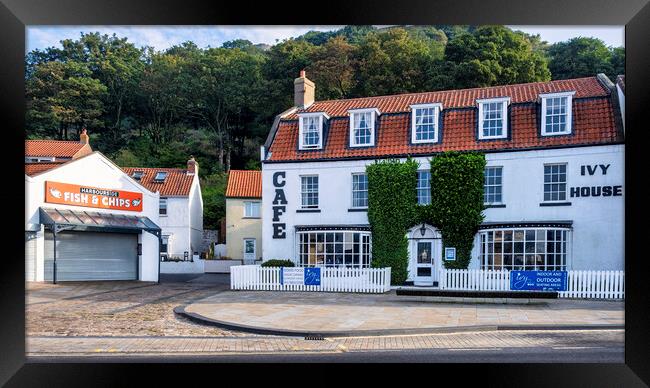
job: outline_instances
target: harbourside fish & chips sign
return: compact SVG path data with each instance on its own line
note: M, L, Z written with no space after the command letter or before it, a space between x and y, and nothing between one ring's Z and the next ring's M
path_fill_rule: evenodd
M56 182L45 181L45 202L50 203L96 208L130 211L142 211L142 193L118 190L107 189Z

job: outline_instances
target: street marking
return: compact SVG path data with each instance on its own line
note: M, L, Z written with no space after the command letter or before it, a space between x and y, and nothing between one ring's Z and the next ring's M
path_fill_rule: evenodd
M501 348L448 348L445 350L452 351L499 351L503 349Z

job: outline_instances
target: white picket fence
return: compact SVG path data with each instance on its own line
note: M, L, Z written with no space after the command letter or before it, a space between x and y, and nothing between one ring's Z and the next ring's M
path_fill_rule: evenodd
M280 267L263 267L256 265L230 266L231 290L262 290L285 291L315 291L338 292L381 293L390 291L391 268L386 268L321 268L321 286L292 285L280 284Z
M624 299L625 290L624 277L624 271L578 271L568 271L567 291L559 292L559 297L565 298ZM443 269L439 270L439 288L445 290L505 291L510 290L510 271Z

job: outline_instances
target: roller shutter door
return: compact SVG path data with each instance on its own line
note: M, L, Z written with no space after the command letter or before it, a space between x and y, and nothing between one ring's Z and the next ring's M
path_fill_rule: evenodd
M35 281L36 245L36 232L25 232L25 275L27 281Z
M137 246L138 234L108 233L84 232L70 232L58 232L56 244L57 281L111 280L137 280L138 263ZM45 236L45 280L52 280L53 256L53 234L49 231Z

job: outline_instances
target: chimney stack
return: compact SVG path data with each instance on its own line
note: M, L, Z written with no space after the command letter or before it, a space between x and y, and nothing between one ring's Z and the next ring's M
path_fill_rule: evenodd
M197 173L198 173L198 164L192 155L189 160L187 162L187 170L188 175L193 175Z
M305 70L304 69L300 71L300 77L294 80L294 105L299 108L305 108L309 106L314 103L315 99L315 85L312 81L307 78L305 74Z
M83 128L81 133L80 136L80 142L84 144L89 144L89 135L88 137L86 128Z

